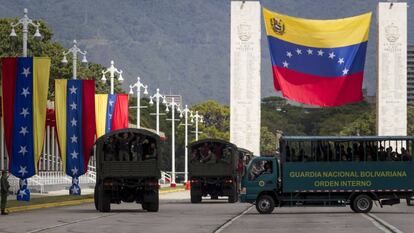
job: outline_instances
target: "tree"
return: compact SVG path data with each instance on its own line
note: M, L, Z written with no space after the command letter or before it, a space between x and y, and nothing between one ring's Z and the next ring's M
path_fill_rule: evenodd
M269 131L267 127L261 127L260 146L260 154L263 155L271 155L275 154L277 147L277 139L275 135L271 132Z
M204 123L199 124L199 130L203 132L200 136L199 139L206 138L216 138L225 140L229 140L230 136L230 111L228 106L222 105L216 101L212 100L207 101L199 104L194 105L191 109L193 112L198 111L198 113L202 115Z

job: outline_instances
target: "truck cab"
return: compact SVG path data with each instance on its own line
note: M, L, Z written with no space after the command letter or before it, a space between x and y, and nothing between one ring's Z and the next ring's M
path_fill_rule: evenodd
M254 157L247 166L242 179L241 186L240 200L243 202L253 203L257 200L258 196L266 193L269 195L273 195L277 190L278 186L278 177L279 171L278 160L273 157Z

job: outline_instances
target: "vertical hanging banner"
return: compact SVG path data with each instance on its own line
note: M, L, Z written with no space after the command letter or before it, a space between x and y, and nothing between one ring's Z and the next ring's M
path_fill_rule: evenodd
M105 134L106 130L106 119L107 113L108 95L106 94L95 94L95 109L96 129L96 137L98 138Z
M128 128L128 94L117 94L116 99L116 100L113 112L112 126L112 130L117 130L121 129Z
M97 139L106 133L119 129L128 128L128 94L114 94L116 95L108 94L95 94L95 101L96 131Z
M64 167L67 175L72 177L72 185L69 190L70 194L77 195L81 194L78 178L82 175L87 172L89 159L92 149L96 130L95 125L95 121L94 80L70 80L62 79L60 80L55 80L55 105L57 132L60 148L60 152Z
M271 58L275 91L281 91L284 97L301 103L319 106L338 106L363 100L362 89L365 59L371 18L371 13L342 19L326 20L312 20L293 17L273 12L263 8L263 13Z
M46 108L49 82L50 66L50 58L26 57L15 58L15 57L2 58L2 90L3 96L2 100L4 117L3 122L5 134L6 147L9 158L9 167L12 174L20 179L20 188L17 194L17 200L30 201L30 192L27 186L27 178L35 175L43 146L46 116Z

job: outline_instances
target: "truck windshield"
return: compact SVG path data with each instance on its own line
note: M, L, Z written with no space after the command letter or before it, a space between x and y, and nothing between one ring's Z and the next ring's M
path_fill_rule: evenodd
M257 160L252 163L248 177L249 180L254 180L263 174L271 174L273 173L272 168L273 168L272 163L272 161L264 160Z
M413 150L412 146L413 139L410 137L334 137L327 138L309 137L287 137L281 139L282 159L286 162L310 162L315 161L322 162L351 161L355 162L386 161L411 161Z
M113 135L106 138L103 146L104 156L104 161L133 161L154 160L158 158L157 143L154 138L138 134L124 132L122 133Z

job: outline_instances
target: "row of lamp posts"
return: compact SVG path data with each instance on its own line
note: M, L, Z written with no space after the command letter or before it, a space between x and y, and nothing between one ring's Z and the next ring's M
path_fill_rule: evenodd
M180 113L180 118L184 117L185 137L185 172L184 182L188 182L188 150L187 152L188 140L188 117L191 117L191 123L195 122L195 137L198 141L198 124L203 122L203 117L196 111L194 115L186 104L184 109L180 109L180 104L176 102L174 98L171 98L171 102L168 103L165 96L160 94L158 87L155 94L149 97L150 99L150 105L156 104L156 113L150 114L156 116L156 131L159 136L160 131L159 126L159 115L165 115L165 113L160 113L160 102L166 106L165 112L168 113L170 108L172 112L171 114L172 118L166 120L171 120L172 136L171 140L172 144L172 163L171 186L175 187L176 184L175 179L176 175L175 168L175 120L175 109ZM22 25L23 29L22 31L23 35L23 57L27 57L28 30L30 25L36 28L34 38L39 39L43 36L39 32L40 23L34 23L33 20L28 17L28 11L25 7L24 12L24 16L16 23L11 23L12 30L9 37L16 37L17 35L15 29L17 26ZM72 57L72 79L77 79L77 65L78 53L84 56L83 57L81 62L86 65L88 62L86 58L87 51L80 50L77 46L77 42L75 39L71 48L63 52L62 64L66 65L68 61L66 56L71 53ZM141 88L144 89L143 95L148 95L148 86L143 84L140 79L140 77L137 77L137 82L129 86L131 96L134 92L133 89L136 88L136 93L137 103L136 107L137 111L137 120L136 127L141 129L140 122L140 109L147 106L141 106L140 102L141 96ZM122 76L123 71L118 69L114 65L114 61L111 61L110 67L102 71L102 76L101 81L106 83L107 79L106 76L109 72L110 82L110 94L114 94L114 83L115 75L121 84L124 80Z

